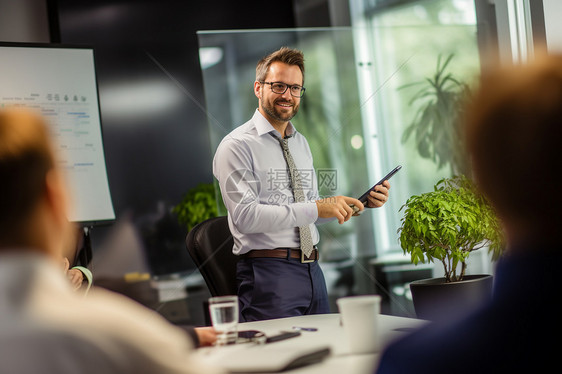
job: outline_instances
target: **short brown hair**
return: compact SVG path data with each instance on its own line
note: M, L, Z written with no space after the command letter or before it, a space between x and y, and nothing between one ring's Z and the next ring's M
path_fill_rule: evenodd
M536 234L552 229L560 231L562 200L559 195L562 190L562 179L560 175L562 164L559 147L562 136L562 56L544 56L528 65L499 69L483 75L481 85L473 103L468 110L467 129L468 148L472 158L475 175L483 192L488 196L500 215L506 218L514 219Z
M296 49L285 47L283 47L278 50L262 58L258 63L256 67L256 81L263 82L266 78L270 65L274 62L281 62L290 65L294 65L298 66L302 74L304 84L305 67L304 66L304 56L302 52Z
M0 110L0 244L10 243L21 230L26 220L38 202L44 191L47 172L54 167L54 158L48 131L43 119L32 113L18 109Z

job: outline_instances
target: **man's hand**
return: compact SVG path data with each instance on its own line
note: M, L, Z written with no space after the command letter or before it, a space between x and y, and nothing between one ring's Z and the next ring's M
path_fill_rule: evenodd
M369 208L376 208L381 207L385 204L388 199L389 195L390 184L389 184L388 180L385 180L382 185L378 185L375 187L376 193L375 191L371 191L368 197L368 204L367 204Z
M68 258L64 257L62 261L63 263L63 271L66 275L68 278L70 282L72 287L75 291L78 290L81 286L84 280L84 275L80 270L76 269L69 269L70 266Z
M343 196L336 196L318 200L316 202L318 212L318 216L321 218L329 218L336 217L339 223L342 224L354 215L354 210L349 206L352 204L360 210L358 211L364 211L364 206L360 201L354 198Z
M84 280L84 275L80 270L76 269L69 269L67 272L67 276L70 281L72 286L74 290L78 290L81 287Z
M199 327L194 329L198 337L199 341L199 346L203 347L204 346L210 346L214 344L214 343L217 339L217 334L214 328L212 327Z

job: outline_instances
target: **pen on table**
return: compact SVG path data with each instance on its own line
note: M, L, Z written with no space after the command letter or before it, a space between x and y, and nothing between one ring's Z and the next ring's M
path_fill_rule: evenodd
M295 326L291 327L295 330L306 331L318 331L318 329L317 328L309 327L304 327Z

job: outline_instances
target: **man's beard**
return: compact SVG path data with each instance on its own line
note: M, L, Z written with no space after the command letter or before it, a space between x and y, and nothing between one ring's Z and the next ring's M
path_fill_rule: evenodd
M297 114L299 106L293 104L292 111L293 112L281 113L274 106L276 102L280 102L282 103L287 101L278 100L275 102L271 105L262 100L262 107L266 114L276 121L285 122L289 121Z

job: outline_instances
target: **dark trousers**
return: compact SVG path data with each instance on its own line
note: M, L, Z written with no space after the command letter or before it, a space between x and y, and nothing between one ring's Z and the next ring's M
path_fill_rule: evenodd
M302 264L299 259L255 258L241 258L237 265L237 282L240 307L240 321L245 322L310 314L330 313L326 286L324 276L318 262Z

